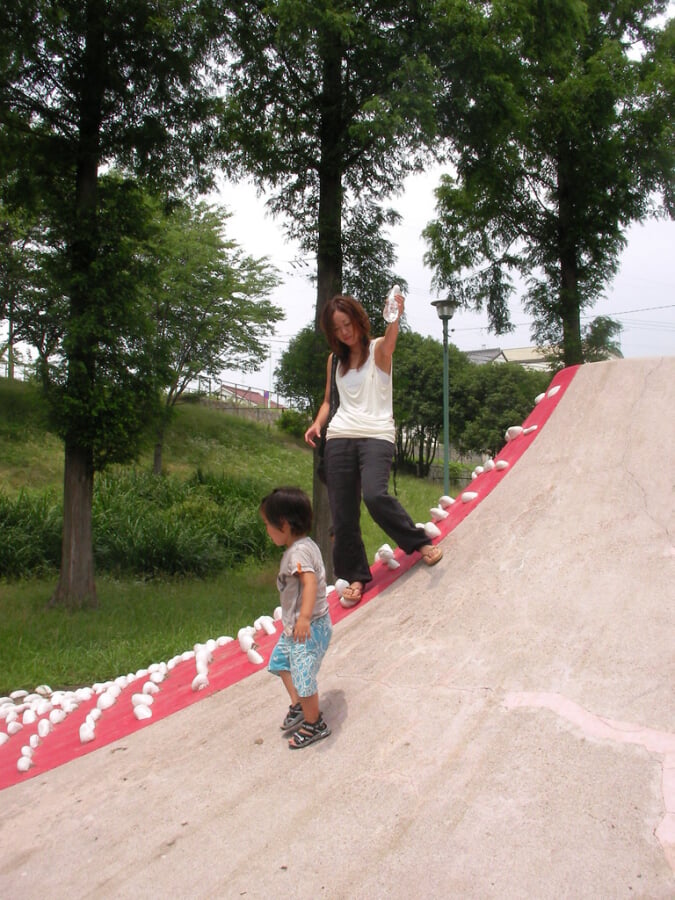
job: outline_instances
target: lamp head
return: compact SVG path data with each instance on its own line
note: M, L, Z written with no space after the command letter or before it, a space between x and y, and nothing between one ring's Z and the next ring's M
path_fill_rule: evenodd
M449 296L445 299L440 299L432 302L432 304L436 309L438 315L441 320L448 320L452 318L460 303L450 296Z

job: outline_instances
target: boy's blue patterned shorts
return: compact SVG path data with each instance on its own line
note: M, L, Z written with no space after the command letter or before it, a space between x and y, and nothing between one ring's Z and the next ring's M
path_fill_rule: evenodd
M290 671L293 684L300 697L309 697L318 692L317 676L322 661L331 639L332 627L329 613L310 622L310 634L305 642L299 642L282 632L270 657L268 671L277 675L283 671Z

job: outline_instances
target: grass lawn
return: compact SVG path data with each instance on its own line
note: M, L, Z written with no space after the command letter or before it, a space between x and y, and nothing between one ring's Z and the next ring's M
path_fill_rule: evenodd
M223 635L235 636L240 627L251 624L260 615L271 614L278 603L276 575L281 552L270 545L267 559L249 557L243 564L204 578L155 578L97 576L99 609L71 612L46 607L58 577L56 570L39 577L0 582L0 645L3 649L0 673L0 696L20 688L31 690L44 682L54 689L94 684L167 660L200 642ZM198 472L223 474L243 482L253 480L263 494L280 484L297 484L311 495L312 455L302 441L288 437L276 429L194 403L181 404L165 439L164 472L186 480ZM0 379L0 492L15 498L23 492L62 494L63 450L60 439L48 429L46 411L38 391L30 385ZM397 476L398 497L415 521L427 521L443 490L440 485L407 476ZM387 537L362 509L363 536L370 559ZM136 466L147 471L152 463L151 440Z

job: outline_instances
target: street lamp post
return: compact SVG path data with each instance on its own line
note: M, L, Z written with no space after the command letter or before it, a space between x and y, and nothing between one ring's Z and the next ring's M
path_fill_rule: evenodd
M444 465L443 469L444 493L449 495L449 397L448 358L448 323L453 316L458 305L456 301L449 297L445 299L432 302L443 325L443 421L444 443Z

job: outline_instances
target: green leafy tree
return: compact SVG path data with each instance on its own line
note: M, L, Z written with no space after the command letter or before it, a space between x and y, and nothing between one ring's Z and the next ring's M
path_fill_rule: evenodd
M673 114L675 21L655 28L655 18L667 10L666 0L591 3L580 0L511 0L505 3L476 6L472 12L474 33L482 33L479 56L472 41L455 42L446 73L448 84L444 97L445 133L454 138L454 174L444 176L437 191L437 218L425 230L437 287L450 291L465 307L486 308L492 328L499 334L510 329L508 302L513 290L513 274L521 274L528 285L524 305L538 323L556 322L565 365L584 361L580 312L592 304L616 272L627 225L650 215L662 198L662 210L672 217L675 212Z
M404 466L410 460L418 477L426 477L436 454L439 439L442 435L443 423L443 347L440 341L405 330L399 336L394 361L395 376L394 387L394 413L397 429L397 461ZM457 379L459 371L469 365L465 356L452 345L448 346L448 370L450 383Z
M301 329L290 341L286 350L282 353L279 364L275 370L275 389L300 409L310 415L317 410L323 400L326 383L326 345L322 335L316 332L314 326L310 324Z
M480 453L494 456L504 446L506 428L522 423L532 410L536 396L545 390L550 381L550 373L526 369L515 363L476 365L468 363L450 383L450 419L453 431L452 441L462 453Z
M216 376L225 368L249 371L257 369L265 352L264 341L285 314L265 298L279 281L275 271L266 261L245 255L234 241L226 239L223 228L228 214L222 209L202 203L195 205L185 203L172 206L168 213L159 212L157 232L151 248L157 270L157 283L153 295L153 316L156 326L157 368L163 375L164 400L157 431L153 466L155 474L161 472L164 433L174 407L189 385L200 374Z
M91 528L93 473L109 460L127 458L135 452L139 433L147 423L147 408L156 394L156 376L145 353L148 320L138 287L143 262L133 253L147 223L143 201L133 183L111 184L109 194L101 188L101 167L115 164L167 192L191 184L202 189L209 184L209 155L219 103L211 76L216 44L224 26L222 7L211 0L179 0L167 6L146 0L14 0L0 8L0 145L4 179L11 170L22 207L40 195L57 240L63 246L58 255L59 281L68 306L62 344L63 366L51 380L50 401L65 444L63 549L60 578L50 603L76 607L96 604Z
M231 65L228 71L228 110L224 120L228 171L250 173L258 184L272 189L271 210L284 217L290 236L298 240L305 253L316 255L316 330L325 302L346 284L363 298L370 290L357 276L344 281L344 260L363 249L354 236L364 234L359 203L367 210L400 187L403 177L422 163L418 150L433 132L433 78L424 45L431 35L429 9L435 4L398 2L329 0L325 3L307 3L302 0L278 0L268 3L252 0L230 2L231 18L229 33ZM314 501L316 538L325 553L329 549L328 528L329 519L326 492L315 478ZM352 212L351 246L342 228ZM381 297L386 293L387 282L380 285Z
M621 358L620 342L616 340L622 329L622 325L609 317L598 316L582 330L582 338L584 349L584 359L588 362L602 361L614 357Z

